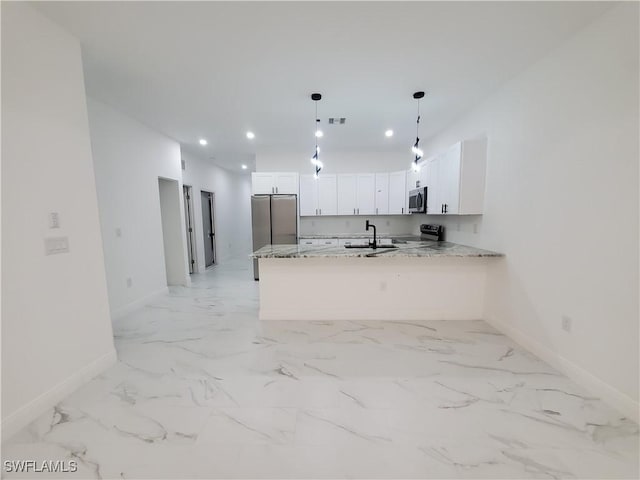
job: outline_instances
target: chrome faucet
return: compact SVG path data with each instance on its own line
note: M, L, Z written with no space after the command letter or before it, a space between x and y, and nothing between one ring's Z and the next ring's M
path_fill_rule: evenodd
M373 230L373 242L369 241L369 246L374 249L377 249L377 241L376 236L377 238L376 231L376 226L370 223L369 220L366 220L366 228L367 232L372 226Z

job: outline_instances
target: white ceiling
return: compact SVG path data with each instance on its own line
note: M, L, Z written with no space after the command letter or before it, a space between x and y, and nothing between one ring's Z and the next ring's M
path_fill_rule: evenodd
M408 150L415 137L416 103L411 94L418 89L429 92L421 105L421 139L434 134L614 4L606 2L37 2L36 7L79 38L82 43L87 92L180 142L185 150L236 171L244 161L252 167L255 154L265 150L313 150L314 106L309 96L313 91L324 94L318 106L325 136L321 141L324 152L340 150ZM326 119L331 116L346 116L346 126L327 126ZM397 132L391 140L383 136L387 127ZM252 142L244 137L247 129L257 134ZM207 148L197 144L200 136L209 140Z

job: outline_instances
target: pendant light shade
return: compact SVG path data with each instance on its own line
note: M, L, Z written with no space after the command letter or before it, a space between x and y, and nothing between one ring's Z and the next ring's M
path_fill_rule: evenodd
M321 93L312 93L311 98L315 103L315 127L314 131L315 141L315 148L313 156L311 158L311 162L314 166L315 170L314 175L315 178L318 178L319 174L323 167L323 163L319 160L320 149L318 145L318 138L322 137L322 133L319 129L320 118L318 118L317 109L318 101L320 101L322 97Z
M425 93L422 91L418 91L413 94L413 98L417 101L417 110L416 133L416 138L415 142L411 148L412 153L414 154L414 158L412 163L412 167L413 171L419 171L420 167L418 163L422 158L424 154L423 150L419 146L419 136L420 112L420 100L424 97Z

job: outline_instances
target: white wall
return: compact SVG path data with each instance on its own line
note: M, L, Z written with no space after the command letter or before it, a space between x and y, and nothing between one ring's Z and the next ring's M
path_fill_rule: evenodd
M334 152L321 150L321 159L324 165L322 172L327 174L348 173L374 173L407 170L411 167L411 153L409 147L404 151L397 151L381 152L377 151L367 152L338 151ZM302 174L314 174L313 166L310 162L310 151L261 151L256 156L256 171L261 172L288 171L298 172Z
M488 137L488 166L484 217L447 218L448 239L506 253L506 261L490 275L486 305L486 318L633 417L638 418L638 161L639 157L638 86L638 3L626 3L614 8L513 81L427 144L426 153L430 155L461 139L472 138L485 132ZM572 318L572 333L561 330L561 316ZM477 224L479 233L473 235L473 224Z
M412 216L406 215L378 215L366 216L334 216L312 217L300 217L300 230L299 235L326 234L341 234L346 233L371 234L371 232L366 232L365 227L366 220L370 220L376 226L378 234L384 234L388 233L397 234L406 234L413 233L413 221Z
M88 98L89 120L104 249L104 255L111 308L114 316L120 315L139 305L151 296L166 290L167 285L158 184L159 177L177 181L182 189L180 147L178 143L154 131L99 101ZM189 283L187 264L186 239L183 237L184 247L184 270L182 275L184 285ZM127 287L127 279L131 279L131 286ZM181 219L185 215L181 209Z
M93 168L80 48L76 40L24 3L2 2L2 382L2 435L7 438L91 377L101 372L115 361ZM69 241L69 253L45 256L43 239L48 236L67 236ZM48 212L59 212L60 229L49 229Z
M196 250L196 271L203 272L205 268L204 257L204 243L202 218L201 191L213 192L215 196L216 258L217 263L223 263L233 258L245 258L249 261L248 256L251 252L251 219L250 208L251 186L250 175L236 174L185 152L181 156L185 162L185 169L183 173L183 183L193 187L193 213L195 228Z
M179 183L174 180L170 180L159 178L158 181L160 203L166 276L168 285L180 285L184 284L185 265L184 262L184 238L186 234L185 230L184 216L184 212L182 208L182 195Z

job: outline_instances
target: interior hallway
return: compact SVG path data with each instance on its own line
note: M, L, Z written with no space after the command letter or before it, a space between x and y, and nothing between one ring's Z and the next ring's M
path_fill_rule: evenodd
M258 284L252 280L251 261L242 258L194 276L191 288L173 287L167 295L113 324L119 363L80 389L4 445L3 459L78 459L81 470L71 478L211 478L215 477L288 478L638 478L638 426L594 398L546 364L526 352L483 322L258 322Z

